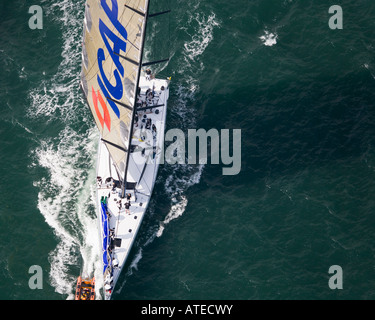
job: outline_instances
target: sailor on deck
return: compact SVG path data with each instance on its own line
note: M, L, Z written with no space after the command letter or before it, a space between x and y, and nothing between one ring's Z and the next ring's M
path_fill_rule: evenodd
M125 205L126 213L130 214L130 212L129 208L131 205L129 201L125 203Z
M147 81L151 80L152 74L150 69L147 69L146 72L146 80L149 80Z
M120 212L122 208L122 203L121 198L117 203L117 205L119 209Z

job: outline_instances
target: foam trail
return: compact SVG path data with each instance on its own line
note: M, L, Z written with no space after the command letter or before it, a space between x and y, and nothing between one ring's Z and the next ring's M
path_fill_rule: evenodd
M162 235L165 228L167 224L181 216L184 213L188 203L187 197L183 194L187 189L193 185L199 183L202 173L203 173L204 165L200 165L197 167L192 167L195 169L190 169L190 176L186 179L180 179L175 176L177 174L177 170L171 175L168 178L166 182L166 189L167 193L171 195L172 202L173 204L169 212L165 218L160 224L156 236L159 237Z
M192 24L197 23L198 25L197 31L193 35L191 41L185 43L184 45L186 57L191 60L195 60L195 58L201 56L204 52L210 43L213 39L213 31L215 27L219 27L220 25L216 18L216 14L212 13L207 17L200 13L196 15L192 15L190 16L188 24Z
M40 146L34 152L35 163L48 170L49 176L34 182L34 186L39 187L38 202L38 208L48 224L52 227L59 242L56 248L48 255L51 266L50 277L51 284L55 287L56 292L70 295L76 279L76 275L72 275L71 267L79 265L79 251L84 259L83 271L88 274L92 272L90 268L99 257L98 242L96 219L89 216L92 209L90 190L90 180L94 181L95 171L92 165L93 154L96 148L93 142L96 140L95 134L87 134L86 138L82 136L77 136L75 131L68 127L60 133L58 144L48 141L42 141ZM85 163L84 159L88 159L86 164L87 168L81 166Z
M126 274L127 277L131 276L133 274L133 270L138 270L138 264L141 259L142 259L142 254L143 250L144 249L140 248L139 249L133 260L130 265L128 270ZM115 291L117 294L121 292L126 283L126 280L124 280L124 281L120 286L120 282L119 285L118 289Z
M38 207L46 222L54 231L58 243L55 249L49 253L49 261L51 265L50 281L56 292L67 295L67 299L73 299L76 278L81 271L84 276L95 275L98 280L97 287L102 285L99 279L101 269L100 264L99 240L93 195L95 183L95 165L98 134L94 125L86 130L75 129L77 123L85 121L88 116L89 112L85 105L78 86L81 66L81 47L84 9L84 1L65 0L52 4L47 1L43 1L44 14L60 26L63 37L63 43L61 56L62 60L55 75L50 78L46 77L34 88L29 93L31 105L27 112L29 118L48 123L53 120L62 122L64 129L55 137L44 136L39 139L38 146L31 154L34 168L45 168L47 174L33 183L39 189L38 200ZM82 257L82 270L78 270L81 264ZM44 70L40 70L45 75Z
M160 226L158 231L157 232L156 236L159 237L162 235L166 224L182 215L188 203L188 202L187 198L183 195L180 196L180 201L173 205L170 210L164 221L160 223Z

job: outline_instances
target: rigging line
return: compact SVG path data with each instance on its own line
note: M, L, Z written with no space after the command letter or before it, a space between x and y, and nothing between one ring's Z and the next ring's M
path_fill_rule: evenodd
M128 39L127 38L127 42L131 44L137 51L140 51L140 49L135 45Z
M143 176L142 178L142 179L140 179L138 183L139 184L140 184L143 178L144 183L145 183L150 193L151 191L151 190L145 178ZM151 159L150 154L147 156L146 163L145 162L146 166L148 165L147 162L150 161L151 161Z
M138 180L137 185L139 185L143 178L143 177L146 167L148 164L147 162L149 161L149 157L148 155L145 161L144 168L142 172L139 170L138 166L134 166L137 168L139 175L140 173L141 178ZM150 189L146 181L147 180L144 180L147 187L150 192ZM132 158L133 160L134 162L134 158Z
M134 9L127 5L125 3L125 7L130 9L134 12L132 16L129 20L126 25L127 28L131 20L134 16L135 14L134 10L137 12L139 12L138 10ZM137 49L137 51L140 51L140 49L136 46L128 39L126 39L133 47ZM125 10L123 10L121 17L122 18L125 13ZM138 6L139 8L139 4L138 2ZM140 32L142 32L141 30ZM138 38L137 36L136 38ZM125 28L125 25L124 26Z
M169 58L161 60L160 60L148 62L142 64L142 67L151 65L165 62L169 61Z
M147 157L146 162L146 166L149 166L147 165L152 164L152 158L154 150L154 146L150 146L152 149L153 150L149 149L150 151ZM141 180L143 179L150 193L151 193L151 189L146 180L143 176L142 179L140 179L139 182L140 184ZM154 163L154 174L151 181L151 184L155 176L155 171L157 167L156 163ZM154 161L156 161L156 157L155 156ZM145 166L144 170L144 172L146 168ZM143 173L142 176L144 173L143 171Z
M110 177L112 177L111 158L108 148L107 147L108 153L108 162ZM117 169L116 170L117 172Z
M139 174L141 174L141 172L138 167L138 165L136 165L135 168L137 169ZM134 157L132 157L133 162L136 163L136 160L135 162ZM132 156L132 155L131 154L131 156Z
M143 178L146 168L148 164L147 165L147 160L144 165L143 169L140 175L140 177L138 183L141 182L141 181Z
M119 54L115 52L114 53L114 54L120 57L133 64L137 66L139 65L139 63L125 56Z
M128 153L128 150L127 149L116 144L102 138L101 139L102 141L110 145L119 149L120 150L125 151L123 152Z
M166 105L163 104L158 104L160 105L155 105L146 107L138 108L136 109L137 113L138 111L142 111L150 109L150 110L156 108L162 107Z
M150 197L150 195L145 194L141 192L136 189L135 189L137 193L147 197Z
M121 181L121 177L120 176L118 167L117 163L113 160L113 164L117 175L117 180ZM111 157L107 146L104 146L107 148L109 156L109 162L110 164L111 158ZM112 178L111 170L110 168L110 175ZM108 165L110 165L111 168L111 164Z
M117 100L113 99L109 97L106 97L106 99L107 99L126 108L131 111L133 111L133 108Z
M125 4L125 7L128 8L138 14L142 16L143 17L145 17L145 13L143 13L140 11Z

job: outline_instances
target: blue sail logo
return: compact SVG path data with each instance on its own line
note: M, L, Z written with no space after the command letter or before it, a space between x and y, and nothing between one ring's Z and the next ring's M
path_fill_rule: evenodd
M118 5L117 0L111 0L112 4L112 9L109 8L106 0L101 0L101 5L112 24L121 36L121 37L118 36L99 18L99 29L103 42L105 45L116 68L113 72L113 76L115 80L115 85L112 84L105 73L103 68L103 64L105 61L105 54L103 49L99 48L97 52L97 61L100 73L97 76L97 81L99 86L107 101L118 118L120 118L120 112L115 102L110 99L120 100L123 95L123 88L122 79L124 76L124 68L120 62L119 58L120 51L126 52L126 48L127 32L123 25L118 21ZM104 119L104 116L101 115L98 108L95 108L99 119ZM104 121L100 121L103 128L104 126ZM105 113L106 108L101 104Z

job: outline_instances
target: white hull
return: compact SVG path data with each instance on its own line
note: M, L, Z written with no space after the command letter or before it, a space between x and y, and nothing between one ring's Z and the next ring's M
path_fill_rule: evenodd
M138 146L130 156L128 168L127 181L134 184L136 189L127 189L126 192L131 194L129 211L125 207L128 198L121 199L121 190L120 185L113 189L113 181L123 180L124 176L119 178L105 145L101 140L99 144L97 170L97 204L98 226L100 233L101 246L103 250L105 239L109 240L103 232L103 224L108 218L108 229L114 229L111 251L103 251L101 259L103 263L104 297L105 301L110 299L116 284L127 259L147 209L150 200L157 174L160 160L163 155L164 136L167 107L167 101L169 96L168 81L157 79L147 80L142 76L139 85L141 89L141 99L143 104L140 108L144 107L147 100L147 106L164 105L159 107L138 112L138 121L134 128L132 143L133 147ZM103 214L101 201L107 197L107 208L110 216ZM153 98L148 100L145 94L148 89L154 87L154 93ZM145 130L148 117L155 126L154 130ZM104 283L108 273L114 280L110 283L111 289ZM117 267L111 265L115 259L119 262ZM106 266L105 257L107 255L108 266ZM142 126L145 131L141 132ZM163 85L164 90L160 90Z

